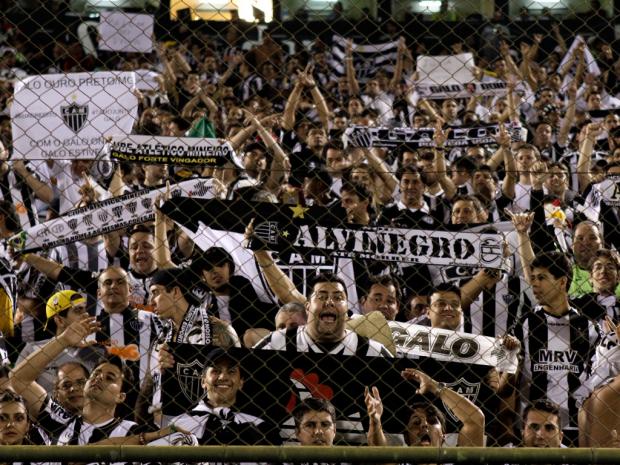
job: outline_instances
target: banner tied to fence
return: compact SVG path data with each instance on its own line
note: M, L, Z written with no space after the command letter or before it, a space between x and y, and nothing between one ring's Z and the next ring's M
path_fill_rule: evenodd
M96 159L104 145L104 135L119 133L126 134L130 133L137 118L138 104L137 98L132 92L135 87L135 74L130 72L95 72L30 76L16 83L13 104L11 108L11 118L13 137L13 159Z
M125 135L127 136L111 136L110 154L113 159L121 161L154 164L176 164L210 166L222 166L229 162L242 169L244 164L238 158L229 142L219 139L183 137Z

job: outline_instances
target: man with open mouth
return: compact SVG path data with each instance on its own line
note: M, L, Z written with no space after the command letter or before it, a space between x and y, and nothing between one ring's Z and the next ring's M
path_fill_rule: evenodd
M468 399L445 385L436 381L420 370L408 368L402 371L403 378L420 383L417 393L422 395L427 394L433 395L442 400L444 406L456 416L462 425L458 433L457 447L484 447L485 416L482 411ZM406 429L403 433L405 442L408 446L437 447L443 447L446 430L444 414L430 402L418 402L409 407L409 417ZM379 391L376 387L366 388L365 395L365 400L369 417L368 443L372 446L384 446L388 444L382 426L383 406Z
M288 350L293 347L296 352L311 352L338 355L380 356L391 357L390 352L381 344L373 340L360 336L354 332L346 329L345 325L348 317L348 301L345 283L342 279L331 273L322 273L315 278L311 288L310 295L304 299L307 313L307 325L272 332L256 345L254 349L279 350Z

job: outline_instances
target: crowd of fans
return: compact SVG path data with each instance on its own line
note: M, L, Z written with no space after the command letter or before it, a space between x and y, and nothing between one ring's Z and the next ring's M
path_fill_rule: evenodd
M402 357L389 334L358 331L360 318L373 322L397 321L498 338L506 349L519 352L520 368L515 375L490 367L481 382L493 393L487 405L437 380L440 375L409 368L401 374L426 401L408 405L404 431L383 432L384 407L377 386L365 391L367 439L369 445L457 446L618 447L620 384L617 356L620 314L619 211L605 182L620 183L620 60L611 44L596 39L568 49L575 37L563 37L558 28L514 43L500 36L493 60L477 60L476 78L482 82L507 82L506 95L436 100L422 98L416 91L415 45L400 38L392 74L379 67L363 84L354 63L355 44L347 41L342 78L333 71L329 47L320 41L290 54L268 33L250 50L241 50L242 28L233 20L221 35L188 34L179 42L158 42L154 54L86 53L73 39L57 39L49 56L32 47L17 27L5 31L5 44L0 50L0 195L0 237L7 240L20 231L103 199L199 177L209 178L221 199L246 199L249 209L257 202L321 207L350 227L386 227L457 231L477 225L496 227L505 237L506 269L472 268L353 259L353 276L318 271L298 282L283 259L264 249L252 251L258 271L276 299L265 302L223 246L202 250L155 205L155 221L35 253L20 253L6 240L2 260L0 410L0 444L282 444L277 424L239 409L236 398L252 371L230 348L322 353L327 356ZM202 127L200 136L226 139L240 155L244 169L230 164L217 168L116 163L113 175L105 178L92 160L12 160L10 108L14 82L30 74L140 69L157 72L158 90L138 92L139 111L133 134L183 137ZM193 410L174 418L162 413L162 374L177 364L171 343L212 344L200 380L207 396ZM435 148L363 148L346 145L343 132L351 126L434 128ZM337 442L337 412L326 399L307 398L294 409L295 439L303 445L331 445ZM493 145L444 148L451 130L499 123ZM448 53L472 52L463 41L452 40ZM526 140L512 141L508 130L517 126L527 131ZM447 431L445 413L455 416L459 429ZM538 47L543 39L557 42L550 54ZM591 73L590 51L601 73ZM246 241L255 237L252 223L246 229Z

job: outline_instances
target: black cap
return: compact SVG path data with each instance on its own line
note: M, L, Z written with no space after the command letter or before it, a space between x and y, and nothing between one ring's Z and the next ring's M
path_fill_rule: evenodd
M212 367L216 365L219 361L223 360L227 360L236 366L240 365L240 361L234 354L219 347L217 347L209 352L206 357L205 362L205 368Z

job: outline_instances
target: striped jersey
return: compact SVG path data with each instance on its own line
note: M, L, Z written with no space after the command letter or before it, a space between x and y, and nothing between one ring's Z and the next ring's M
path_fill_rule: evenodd
M578 408L577 391L589 376L594 353L601 336L599 326L572 307L563 315L557 317L544 311L541 306L536 306L533 310L525 313L515 329L515 335L522 343L523 364L522 373L522 401L526 402L546 398L560 405L562 422L566 429L576 429Z
M349 330L345 330L345 337L339 342L330 346L318 344L308 335L305 325L295 328L278 330L273 332L253 347L255 349L276 350L294 352L303 352L326 353L332 355L347 355L392 357L391 353L381 344L377 342L358 335L354 332Z

